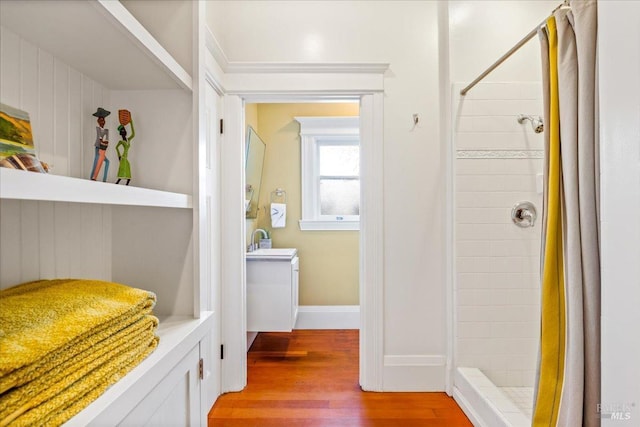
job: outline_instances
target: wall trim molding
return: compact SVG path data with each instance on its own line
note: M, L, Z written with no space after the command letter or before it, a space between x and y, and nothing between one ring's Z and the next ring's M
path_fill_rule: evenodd
M436 391L441 392L446 390L447 382L447 354L440 355L385 355L383 371L384 372L383 383L383 390L396 392L429 391Z
M302 73L339 74L377 74L382 75L386 73L389 68L390 64L381 62L380 63L358 62L349 63L331 62L256 62L232 61L228 58L219 42L212 32L208 28L205 37L205 43L207 48L214 58L218 65L225 74L266 74L289 73L298 74Z
M207 28L205 35L205 43L207 50L211 53L217 64L223 72L226 72L226 68L228 67L229 61L218 41L209 28Z
M544 150L456 150L456 157L459 159L544 159Z
M389 69L389 63L305 63L299 62L281 63L259 62L227 62L226 66L224 69L226 73L236 73L249 74L260 73L264 74L273 73L325 73L348 74L383 74Z
M321 220L299 220L299 227L301 231L356 231L360 229L360 225L359 221L333 221L327 220L325 221Z
M298 317L294 329L360 329L360 306L354 305L340 305L338 306L299 306L298 311Z

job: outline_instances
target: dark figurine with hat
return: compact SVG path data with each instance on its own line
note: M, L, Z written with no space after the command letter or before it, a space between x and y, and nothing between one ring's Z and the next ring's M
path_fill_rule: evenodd
M109 160L106 156L106 151L108 147L108 129L104 129L105 122L105 118L110 115L110 111L106 110L99 106L97 110L92 116L97 117L96 136L95 145L95 153L91 176L91 180L96 180L103 163L105 164L105 169L103 175L103 182L106 182L109 166Z

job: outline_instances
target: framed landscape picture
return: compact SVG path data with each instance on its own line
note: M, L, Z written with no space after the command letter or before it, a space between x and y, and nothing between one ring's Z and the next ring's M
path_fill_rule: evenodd
M0 103L0 166L9 168L26 170L38 172L47 172L36 155L30 119L28 113L13 107Z

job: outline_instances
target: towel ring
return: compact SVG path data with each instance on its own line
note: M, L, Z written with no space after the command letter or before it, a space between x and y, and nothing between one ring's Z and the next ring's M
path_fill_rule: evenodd
M273 203L286 203L287 201L287 195L285 190L281 188L276 188L275 190L270 193L270 201ZM283 198L283 200L278 201L277 198Z

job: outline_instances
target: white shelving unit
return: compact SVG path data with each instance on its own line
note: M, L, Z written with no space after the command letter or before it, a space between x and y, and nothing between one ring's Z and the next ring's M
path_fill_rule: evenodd
M84 277L114 281L156 292L159 303L154 311L159 318L160 346L142 363L66 424L71 425L152 423L161 418L165 425L206 425L212 392L204 390L219 372L201 373L200 361L211 352L211 339L218 324L217 315L201 297L207 278L198 252L203 243L198 228L207 214L194 206L200 190L199 149L197 131L200 119L192 77L118 0L65 1L0 1L1 40L0 45L0 102L29 111L40 158L55 165L50 175L0 168L0 289L37 278ZM95 120L91 115L98 105L113 111L129 107L136 122L135 160L148 175L131 184L143 182L143 188L86 180L93 156ZM117 112L109 118L111 146L117 142ZM193 126L185 125L185 116L194 121ZM197 18L191 25L202 25ZM117 160L110 168L117 171Z
M64 0L52 2L48 0L35 0L24 2L17 0L4 0L0 6L2 25L10 29L85 75L103 84L111 90L173 89L177 87L192 90L192 78L118 0L94 0L84 1Z
M55 175L33 173L24 171L0 168L0 196L4 199L49 201L64 202L158 207L181 208L192 209L192 195L135 187L125 186Z

